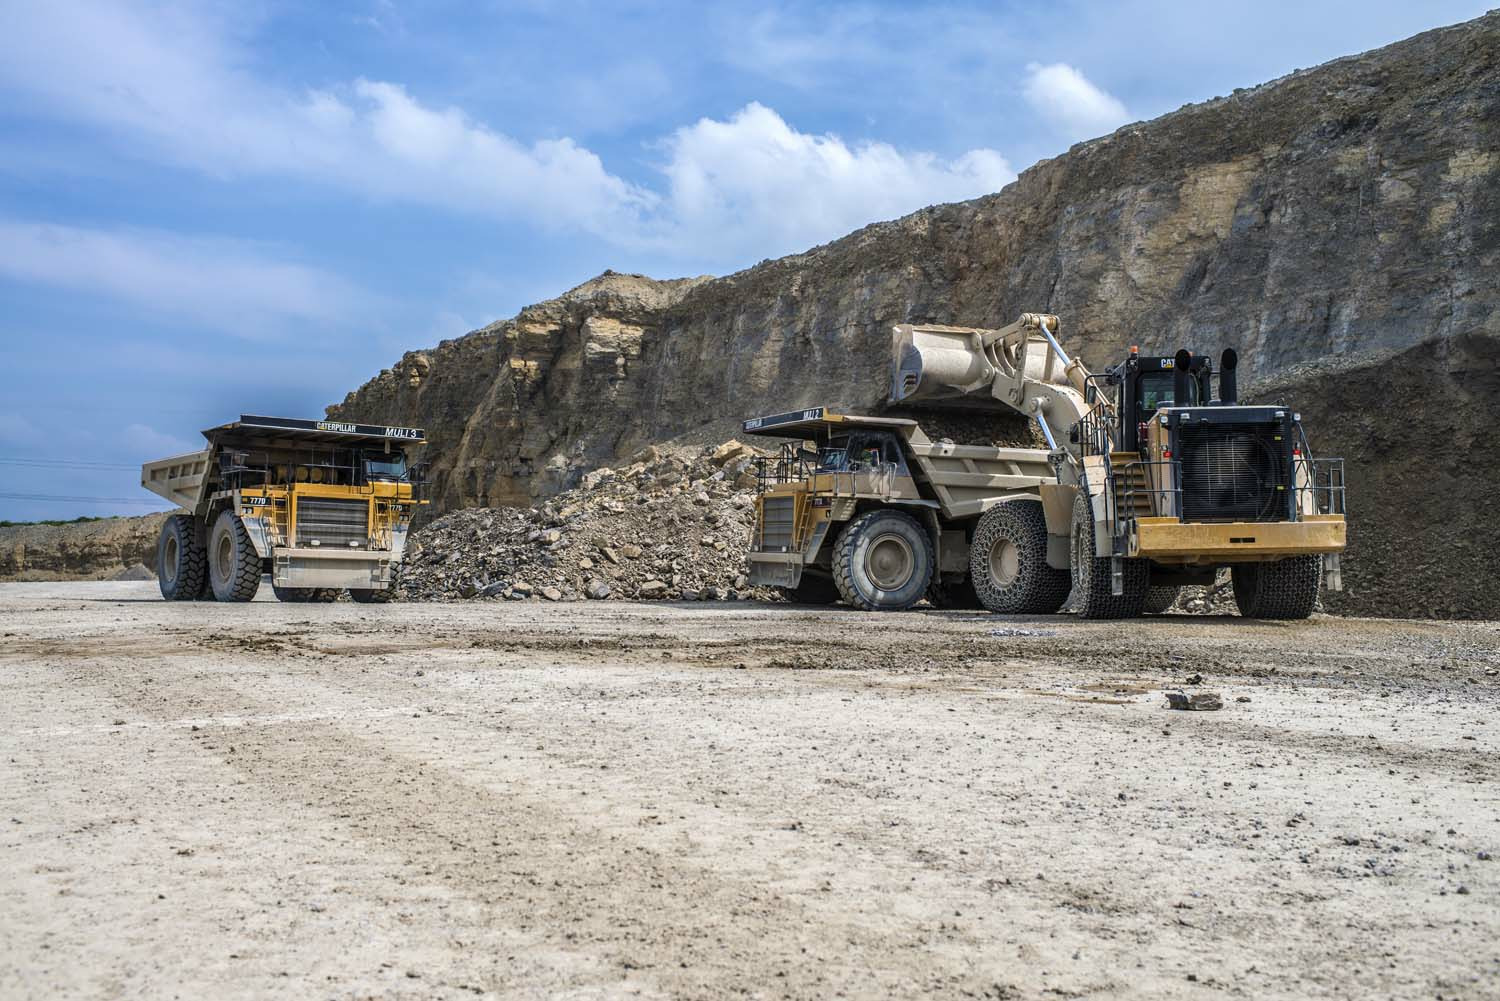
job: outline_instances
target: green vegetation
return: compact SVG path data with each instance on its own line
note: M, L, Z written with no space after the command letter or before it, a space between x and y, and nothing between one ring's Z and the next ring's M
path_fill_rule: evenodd
M51 526L75 524L109 520L109 517L91 516L82 516L69 520L52 520L22 521L0 520L0 528L36 525L47 525Z

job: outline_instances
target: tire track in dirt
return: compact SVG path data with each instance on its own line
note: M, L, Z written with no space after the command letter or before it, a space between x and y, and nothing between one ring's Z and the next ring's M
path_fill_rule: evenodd
M972 965L958 960L975 944L949 934L939 950L918 931L905 943L892 943L890 927L876 929L860 921L834 921L776 890L687 864L665 852L603 835L512 784L504 796L416 759L394 754L318 719L289 725L247 722L235 727L233 754L214 754L274 798L338 818L338 825L355 838L414 861L417 867L399 879L422 879L469 898L487 912L481 926L507 928L532 941L519 971L498 965L486 990L517 990L545 982L572 991L625 989L683 997L707 996L775 985L785 997L826 997L842 986L864 996L909 996L937 988L981 995L997 986L984 976L956 976L952 970ZM183 716L247 718L279 711L236 687L199 677L157 700L117 694L127 706L163 723ZM801 954L789 955L785 949L786 929L809 929Z

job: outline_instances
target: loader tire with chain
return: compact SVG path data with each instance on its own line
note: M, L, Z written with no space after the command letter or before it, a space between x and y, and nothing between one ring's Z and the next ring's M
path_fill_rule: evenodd
M337 601L342 589L332 588L282 587L273 584L272 588L275 596L279 601L289 603L331 603Z
M978 520L970 549L970 578L979 601L988 611L1006 614L1051 614L1057 612L1069 595L1071 584L1069 571L1052 568L1047 562L1048 536L1042 503L1030 499L1004 502L990 509Z
M903 610L911 607L926 594L934 571L935 555L932 542L925 528L912 517L900 511L880 509L865 513L849 523L837 540L834 561L834 579L842 598L851 607L867 610Z
M167 518L160 533L157 549L157 573L160 592L166 600L198 600L206 595L208 573L206 552L199 538L195 520L191 515L179 514Z
M1322 558L1315 554L1287 557L1273 562L1238 564L1233 567L1231 573L1235 601L1241 615L1248 618L1271 619L1306 619L1314 612L1321 580Z
M231 510L226 509L219 514L210 532L208 551L208 576L215 598L223 602L245 602L253 599L261 583L262 563L240 518Z
M1177 600L1181 589L1177 586L1151 586L1148 590L1143 610L1147 614L1161 614L1166 612Z
M393 587L378 589L372 589L364 588L360 589L350 588L348 592L352 601L359 603L387 603L395 600L396 591Z
M1112 558L1096 556L1094 523L1092 507L1085 490L1080 489L1075 500L1070 542L1072 583L1080 617L1092 619L1118 619L1138 616L1142 612L1149 586L1149 561L1139 558L1122 560L1123 592L1119 596L1112 593Z

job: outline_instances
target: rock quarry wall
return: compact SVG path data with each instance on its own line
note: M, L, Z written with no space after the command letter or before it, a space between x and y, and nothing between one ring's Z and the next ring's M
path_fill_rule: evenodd
M102 519L98 521L57 525L40 524L0 527L0 579L29 580L109 579L140 566L154 568L156 546L165 514L152 514L138 517Z
M582 473L695 426L822 402L874 408L886 397L890 326L901 321L999 325L1030 309L1061 314L1065 342L1095 367L1118 357L1130 342L1149 350L1237 348L1249 383L1305 365L1379 356L1460 336L1500 334L1500 16L1493 14L1121 129L1033 167L998 194L868 227L833 243L722 278L665 282L608 273L560 297L435 348L411 353L329 411L338 416L419 423L429 428L440 507L533 503L575 483Z

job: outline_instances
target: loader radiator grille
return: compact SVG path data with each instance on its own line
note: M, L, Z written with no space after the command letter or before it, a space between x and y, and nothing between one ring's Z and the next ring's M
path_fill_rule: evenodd
M794 526L794 497L764 497L762 503L761 551L782 552L789 551L793 544Z
M366 546L368 541L368 502L360 499L308 498L297 498L296 545L303 546L314 544L349 548L352 541L360 547Z
M1183 513L1184 521L1279 521L1288 518L1291 459L1289 436L1278 422L1213 426L1213 423L1181 427L1179 443Z

